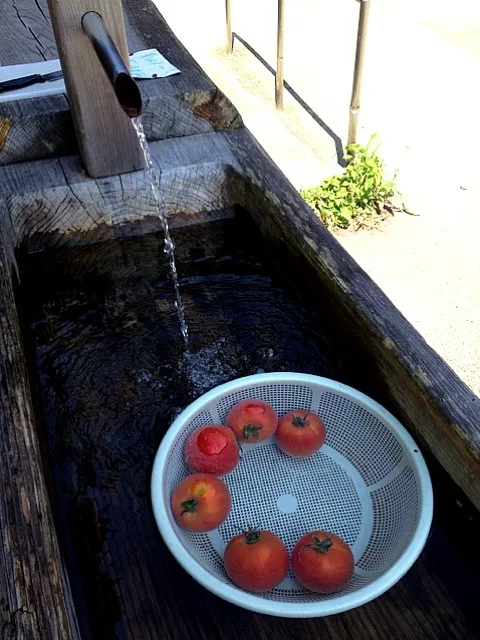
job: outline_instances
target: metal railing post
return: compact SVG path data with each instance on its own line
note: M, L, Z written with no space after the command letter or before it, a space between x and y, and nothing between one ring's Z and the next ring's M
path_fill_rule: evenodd
M233 49L233 45L232 22L232 0L225 0L226 24L226 53L232 53Z
M370 0L360 0L360 6L355 63L352 92L350 106L348 138L348 144L356 143L357 138L357 132L360 107L361 88L367 35L368 18L370 7Z
M284 42L285 0L278 0L278 13L277 36L277 59L275 79L275 97L276 109L283 110L284 86Z

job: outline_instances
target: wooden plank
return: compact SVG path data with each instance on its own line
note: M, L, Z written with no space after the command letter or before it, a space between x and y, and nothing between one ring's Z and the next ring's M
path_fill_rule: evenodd
M128 40L138 47L143 46L158 48L163 55L177 68L182 69L203 71L199 64L194 60L185 47L181 44L156 7L150 0L123 0L123 5L126 17L127 33ZM176 78L172 75L171 79Z
M145 115L146 124L152 120L172 123L173 128L167 137L185 136L203 132L242 128L243 123L237 110L211 80L206 76L201 68L178 40L157 9L150 0L123 0L126 18L128 40L131 50L139 48L156 48L174 65L181 70L181 74L157 81L153 80L140 83L141 89L149 100ZM163 139L164 134L152 131L150 139L155 140ZM168 101L174 99L175 109L170 108ZM162 97L167 103L167 110L162 103ZM181 124L184 117L185 123Z
M0 64L5 65L26 63L57 58L58 54L48 13L47 0L11 0L1 2L1 12L2 26L0 30Z
M158 49L182 73L159 80L146 80L139 83L145 102L145 126L148 139L154 140L241 127L243 123L236 109L205 74L201 68L178 40L150 0L124 0L125 19L130 50L135 51L145 47Z
M241 128L243 123L238 113L222 92L211 86L210 81L198 71L194 69L172 78L165 78L158 82L154 80L142 81L140 85L142 96L144 100L144 110L143 119L147 139L152 141L224 130Z
M150 141L242 127L243 123L236 109L208 78L176 38L156 9L149 0L124 1L127 34L130 51L153 47L157 48L174 64L181 70L181 74L156 80L146 80L139 83L144 102L144 119L146 135ZM62 96L48 97L0 104L0 165L75 153L77 148L68 104ZM9 39L0 40L0 59L4 64L4 59L8 53L9 63L31 62L40 60L37 50L24 50L11 43ZM35 0L22 0L23 12L30 12L37 6ZM14 24L19 19L15 12L10 19ZM46 0L42 0L41 7L46 4Z
M60 95L0 104L0 165L6 165L17 162L33 160L50 157L58 152L62 154L74 154L77 150L77 144L69 107L65 95Z
M10 276L11 268L2 239L0 243L0 407L0 492L0 529L2 533L2 552L0 556L0 630L2 638L68 640L79 637L67 578L65 574L57 540L43 470L43 465L36 430L17 314Z
M140 87L144 104L143 120L147 140L154 141L243 127L240 116L225 96L214 88L200 72L193 70L179 76L175 83L169 78L158 80L141 81ZM0 165L74 154L78 148L68 103L64 95L0 104Z
M296 264L305 271L307 263L314 276L311 282L325 294L325 307L335 309L335 320L346 332L345 339L355 347L361 346L362 357L376 386L397 415L408 427L416 438L430 450L474 504L480 509L480 400L458 377L403 316L382 291L347 253L313 214L293 187L275 166L248 132L226 132L225 136L238 151L237 158L250 185L247 190L246 203L258 226L267 237L278 245L285 257L289 255L293 273Z
M128 234L137 234L161 230L161 223L142 171L95 180L84 174L78 157L68 157L60 160L48 160L0 167L0 181L2 188L4 215L10 224L13 241L16 246L28 241L29 250L38 251L50 247L81 242L97 242ZM196 223L224 215L215 213L243 200L243 184L231 168L235 161L220 133L162 141L151 143L151 152L161 174L161 188L173 227Z

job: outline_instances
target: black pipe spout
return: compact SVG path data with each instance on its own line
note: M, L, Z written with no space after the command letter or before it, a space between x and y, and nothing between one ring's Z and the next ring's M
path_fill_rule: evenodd
M105 72L113 88L119 103L125 113L131 118L140 116L142 112L142 98L137 84L131 75L110 35L105 27L102 17L96 11L89 11L82 16L82 26L84 31L90 39Z

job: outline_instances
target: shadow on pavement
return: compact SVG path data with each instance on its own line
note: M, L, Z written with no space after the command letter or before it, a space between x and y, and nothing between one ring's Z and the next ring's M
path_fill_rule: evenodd
M346 162L344 154L343 145L341 139L313 110L289 84L284 80L284 87L302 107L320 126L333 140L335 147L338 164L342 167L346 167ZM246 41L236 33L232 33L233 41L238 40L272 75L276 75L275 69Z

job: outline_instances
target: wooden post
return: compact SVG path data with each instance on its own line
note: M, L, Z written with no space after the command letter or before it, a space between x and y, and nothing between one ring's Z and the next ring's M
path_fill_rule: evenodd
M370 0L360 0L360 6L355 63L350 109L348 137L348 145L357 142L357 131L360 108L361 86L363 74L363 69L366 45L368 20L370 5Z
M144 160L136 132L130 119L122 109L91 42L82 27L82 18L88 11L96 11L102 18L106 28L128 69L128 48L124 25L121 0L48 0L49 8L68 95L69 101L81 155L89 174L93 177L107 176L144 168Z
M232 0L225 0L226 20L226 53L232 53L233 49L233 44L232 21Z
M283 111L284 85L284 30L285 8L285 4L284 0L278 0L278 13L277 36L277 59L275 81L275 98L276 108Z

